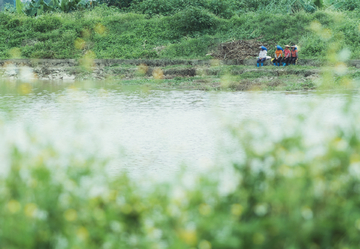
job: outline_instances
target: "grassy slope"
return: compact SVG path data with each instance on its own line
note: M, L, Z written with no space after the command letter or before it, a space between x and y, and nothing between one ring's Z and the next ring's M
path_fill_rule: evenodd
M328 42L342 40L340 46L349 48L352 52L352 58L360 58L360 52L356 49L360 44L359 26L360 18L356 12L318 12L311 14L301 12L293 15L276 15L268 13L248 13L228 19L222 19L212 14L206 13L200 13L201 18L194 22L187 20L189 16L177 14L172 16L149 18L145 15L130 13L122 13L115 9L100 7L90 11L80 11L69 14L48 14L33 18L14 14L0 13L0 58L8 58L20 56L24 58L80 58L87 52L88 56L99 58L206 58L206 54L216 47L219 42L240 39L258 39L270 45L296 43L302 48L301 57L318 57L325 53ZM325 38L311 32L308 26L314 21L319 21L323 26L331 31L331 35ZM161 52L157 53L153 48L162 47ZM205 24L198 28L203 19Z

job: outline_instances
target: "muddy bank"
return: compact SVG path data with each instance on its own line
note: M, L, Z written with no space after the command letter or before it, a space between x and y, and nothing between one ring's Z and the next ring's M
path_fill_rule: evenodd
M191 89L218 90L223 89L240 90L263 89L278 90L313 89L321 74L321 68L314 66L295 66L281 67L267 66L259 68L253 66L251 59L246 62L250 65L227 65L228 61L176 61L154 60L149 61L143 60L95 60L90 63L83 65L81 61L73 60L8 60L4 61L0 61L0 74L3 79L12 80L18 80L29 82L37 80L52 81L59 81L104 80L115 81L119 84L149 84L153 86L167 88L171 87ZM360 61L350 61L356 66L360 67ZM359 69L353 68L348 69L353 72L357 73Z
M122 65L130 65L137 66L143 64L153 67L163 67L177 65L202 66L212 66L217 64L224 65L249 65L256 66L256 59L246 58L248 59L226 59L192 60L188 60L156 59L152 60L142 59L96 59L91 62L95 67L104 67ZM22 65L32 67L65 67L80 66L84 63L80 60L74 59L11 59L7 60L0 60L0 65L1 67L7 64ZM315 67L324 65L324 61L313 59L303 59L299 58L298 65L311 66L315 66ZM360 60L349 60L347 65L360 68ZM265 65L270 65L270 60L265 61Z
M133 59L96 59L91 61L91 65L95 67L109 67L121 65L128 65L137 66L141 64L144 64L151 67L163 67L177 65L202 66L225 65L256 65L256 59L245 59L241 60L237 59L223 60L214 59L204 60L171 60L163 59L155 60ZM80 66L85 63L80 60L72 59L12 59L10 60L0 60L0 66L3 67L4 65L11 64L18 66L41 67L67 67ZM299 59L299 65L320 66L324 64L318 60L305 59ZM353 66L358 65L360 68L360 60L352 60L349 64ZM270 65L269 61L265 61L265 65Z
M65 60L41 59L37 60L23 59L15 59L11 60L0 60L0 73L5 77L16 78L23 77L20 75L21 68L30 68L36 75L37 79L51 80L93 78L96 79L102 79L108 76L127 77L133 77L138 76L139 67L146 67L145 75L151 76L155 68L160 68L165 76L192 76L205 74L208 75L220 75L224 73L223 66L244 66L251 67L254 71L259 69L255 67L256 59L234 60L129 60L113 59L95 60L88 62L84 62L80 60L71 59ZM322 66L323 62L316 60L310 60L300 59L297 65L313 67L315 69L302 72L295 67L290 70L288 69L278 68L275 73L279 75L286 74L314 74L318 73L316 68ZM249 72L249 68L234 68L229 68L231 74L241 74L245 72ZM348 62L349 66L360 68L360 60L352 60ZM264 63L266 64L261 70L273 70L269 60Z
M266 76L276 76L295 75L301 77L307 77L311 75L317 75L322 72L318 69L306 69L298 67L277 68L271 67L256 68L240 66L207 66L189 67L179 66L167 68L165 67L149 67L144 65L138 66L132 66L96 67L89 69L84 68L80 66L64 67L57 66L49 67L42 66L32 67L21 65L8 64L0 68L0 73L3 78L12 79L19 79L24 80L28 79L51 80L84 80L91 79L95 80L114 79L132 79L140 77L162 79L169 79L177 77L193 77L197 76L202 77L210 76L215 77L220 77L224 75L243 76L246 78L258 78Z

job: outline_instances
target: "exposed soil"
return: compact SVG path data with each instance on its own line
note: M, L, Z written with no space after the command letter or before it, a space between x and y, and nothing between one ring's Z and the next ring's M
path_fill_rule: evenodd
M215 57L222 60L229 59L238 60L242 60L250 58L254 58L258 55L259 51L259 47L263 45L265 46L267 45L260 42L261 41L253 40L238 40L231 42L223 43L218 46L217 51L212 55Z

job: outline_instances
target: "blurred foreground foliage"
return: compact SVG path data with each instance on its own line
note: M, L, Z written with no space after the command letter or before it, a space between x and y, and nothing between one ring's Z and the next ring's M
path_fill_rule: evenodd
M301 58L323 58L326 54L326 46L330 42L342 39L341 47L349 49L353 58L360 58L359 19L357 12L317 11L313 14L302 11L289 15L286 11L275 14L267 11L240 13L224 18L221 13L193 4L185 8L175 11L169 10L169 15L160 15L143 9L142 14L120 12L118 8L102 6L66 13L45 13L36 17L30 17L20 14L5 12L0 13L0 58L13 58L11 51L15 48L20 50L22 58L81 58L90 51L98 59L113 58L135 59L153 58L209 58L208 54L215 50L219 43L242 39L256 39L271 45L269 53L272 53L273 45L299 44ZM320 37L311 30L310 26L314 21L319 22L325 30L332 30ZM71 5L63 7L72 9Z
M227 128L236 146L231 153L242 155L240 160L234 161L228 170L221 165L208 167L205 173L185 172L170 184L152 182L140 183L124 175L109 173L106 168L107 160L84 152L77 148L64 155L43 137L36 137L29 129L25 129L20 140L10 139L2 152L4 157L0 175L0 248L197 248L202 249L245 248L294 248L358 248L360 227L360 147L359 126L360 116L350 110L349 105L345 105L344 116L348 117L347 123L327 128L325 133L319 134L315 140L306 128L310 119L301 114L287 129L281 129L276 136L262 123L249 121L240 125L231 123ZM7 132L0 127L0 134ZM323 127L318 127L320 131L324 131Z

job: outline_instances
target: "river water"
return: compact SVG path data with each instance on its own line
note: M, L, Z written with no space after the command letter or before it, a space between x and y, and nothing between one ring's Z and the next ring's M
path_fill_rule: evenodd
M115 84L111 85L90 83L60 84L41 83L29 85L12 83L3 85L0 94L0 115L2 119L3 141L11 141L28 151L34 144L24 134L28 131L36 137L36 146L44 146L51 143L64 157L75 150L79 155L79 160L91 154L108 158L113 172L125 171L135 176L142 175L166 178L174 172L179 171L182 165L195 170L219 161L228 137L224 124L231 123L239 123L247 119L254 119L278 132L289 127L296 115L310 115L326 124L335 123L342 119L338 111L351 93L285 92L211 92L190 90L151 90L143 88L124 88ZM5 163L7 154L0 152ZM4 142L1 146L6 147Z

